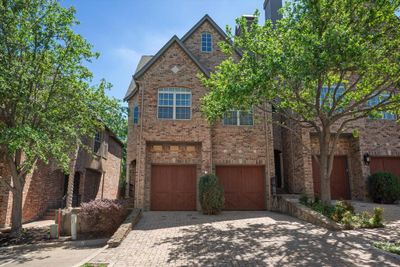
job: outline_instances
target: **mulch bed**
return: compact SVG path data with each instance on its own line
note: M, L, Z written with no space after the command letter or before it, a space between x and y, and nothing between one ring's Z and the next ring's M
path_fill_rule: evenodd
M23 229L19 237L11 237L10 233L1 233L0 231L0 247L4 247L17 245L28 244L34 244L52 241L52 239L50 239L50 230L47 228L26 228L28 229Z

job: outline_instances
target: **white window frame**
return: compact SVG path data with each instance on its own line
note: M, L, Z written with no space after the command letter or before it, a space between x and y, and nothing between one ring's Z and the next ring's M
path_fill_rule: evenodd
M171 88L161 88L158 90L157 107L157 119L162 120L181 120L183 121L192 119L192 94L191 90L186 88L173 87ZM179 94L185 94L190 95L190 104L189 106L176 106L176 95ZM177 119L176 116L176 107L180 108L179 107L189 108L190 112L190 115L188 119ZM160 94L173 94L173 104L172 106L168 105L161 105L159 104ZM172 118L160 118L159 115L159 107L172 107L172 111L173 115Z
M245 110L231 110L228 112L236 112L236 124L226 124L225 121L225 114L222 121L224 126L240 126L245 127L254 126L254 111L255 110L251 109L247 111ZM252 116L252 124L241 124L240 115L241 112L251 112Z
M395 114L385 111L377 111L383 116L380 118L374 118L370 116L369 118L374 120L382 120L393 121L397 120L398 116ZM382 98L389 97L390 94L388 93L381 93L380 95L376 96L369 100L368 101L368 107L372 107L379 104L379 97L384 97Z
M104 140L103 139L103 134L100 130L98 133L97 131L93 139L93 148L92 150L94 154L99 155L101 154L102 144ZM99 137L99 141L98 139L100 146L99 144L99 148L98 151L95 151L96 138L97 134Z
M201 33L200 42L200 51L203 53L212 53L213 51L213 37L211 33L209 32L203 32ZM203 35L209 35L210 37L210 42L211 42L210 46L211 50L210 51L204 50L203 49ZM207 47L207 40L206 42L206 49Z

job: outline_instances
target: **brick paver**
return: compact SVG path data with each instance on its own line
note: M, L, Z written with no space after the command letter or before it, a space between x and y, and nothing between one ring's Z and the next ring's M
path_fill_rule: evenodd
M206 216L196 212L145 212L143 218L131 233L127 237L119 247L105 250L90 262L95 263L108 263L112 266L255 266L382 266L400 266L400 260L371 248L370 240L382 240L399 236L398 228L388 228L383 232L375 232L369 229L368 238L364 238L364 232L354 231L332 232L281 214L263 211L255 212L226 212L217 216Z

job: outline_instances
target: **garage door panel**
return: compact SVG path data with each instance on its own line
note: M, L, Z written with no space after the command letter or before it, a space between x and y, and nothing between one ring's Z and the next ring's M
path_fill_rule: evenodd
M264 209L264 194L257 192L259 193L245 193L243 194L243 198L246 202L246 206L249 207L254 207L254 209Z
M225 192L224 196L225 198L225 209L230 210L237 210L239 207L240 199L240 195L235 192Z
M245 192L254 192L252 193L260 192L260 188L263 188L264 184L264 180L259 178L264 176L263 175L263 170L260 168L243 167L242 170L242 177L244 177L244 179L242 179L242 185Z
M389 172L394 174L398 177L400 178L400 157L371 157L370 167L371 173L375 173L381 171Z
M172 211L187 210L196 210L196 166L188 165L152 165L151 190L151 210L168 210Z
M224 190L227 194L231 193L235 194L234 193L239 191L242 185L241 186L241 181L239 182L233 177L235 177L241 172L240 168L236 167L227 168L225 167L218 167L217 170L217 175L219 178L220 183L224 186Z
M195 206L195 194L191 193L176 193L173 198L176 202L176 206L181 207L183 207L186 211L186 209L190 209L191 207Z
M224 189L225 195L225 210L263 210L264 208L265 193L264 178L264 167L260 166L216 166L216 174L219 178L219 180Z

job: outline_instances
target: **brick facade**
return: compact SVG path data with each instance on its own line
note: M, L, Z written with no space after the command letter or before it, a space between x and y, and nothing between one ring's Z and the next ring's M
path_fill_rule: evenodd
M80 173L79 193L81 201L85 202L97 198L106 198L113 199L118 198L118 190L120 174L122 150L122 144L113 137L107 129L103 135L103 146L108 147L108 152L102 156L93 156L83 149L79 151L76 168L76 172ZM23 193L23 221L26 222L34 220L42 216L47 209L62 207L66 201L62 199L68 190L65 188L67 176L57 166L51 159L48 165L39 161L32 174L27 176L26 182ZM9 224L11 219L12 201L12 193L4 186L0 184L0 228ZM0 159L0 171L2 176L9 177L8 169L4 159Z
M351 124L348 131L343 134L338 143L336 148L335 155L340 156L346 156L351 199L364 200L368 198L366 185L367 177L371 174L370 166L364 163L364 155L384 157L400 157L400 125L395 121L361 119ZM311 152L317 156L319 153L319 141L317 136L297 126L297 128L292 126L295 130L294 132L280 128L275 131L282 136L282 145L284 156L284 179L287 193L306 193L312 195L314 191L312 173ZM353 130L358 130L358 137L352 135ZM300 138L298 137L301 130L303 133ZM305 148L310 147L311 151Z
M129 111L127 158L128 183L134 188L134 205L139 208L150 209L151 164L193 164L197 166L197 178L206 173L215 172L215 165L260 165L265 166L266 188L266 202L268 205L269 193L269 178L274 174L273 161L272 126L266 122L269 115L259 110L254 110L254 126L225 126L218 122L211 126L205 119L200 112L200 99L207 93L207 89L203 86L197 76L202 71L178 42L173 42L157 59L136 82L139 89L129 100ZM188 35L183 38L183 46L206 68L211 70L225 58L216 43L225 40L224 37L209 18L203 18L203 22ZM187 88L191 90L192 98L192 119L183 121L175 120L158 120L157 115L157 98L159 89L170 87ZM201 33L206 31L213 35L213 53L200 53L200 41ZM139 123L133 124L133 105L138 105L140 110ZM179 69L176 73L172 70L175 66Z

